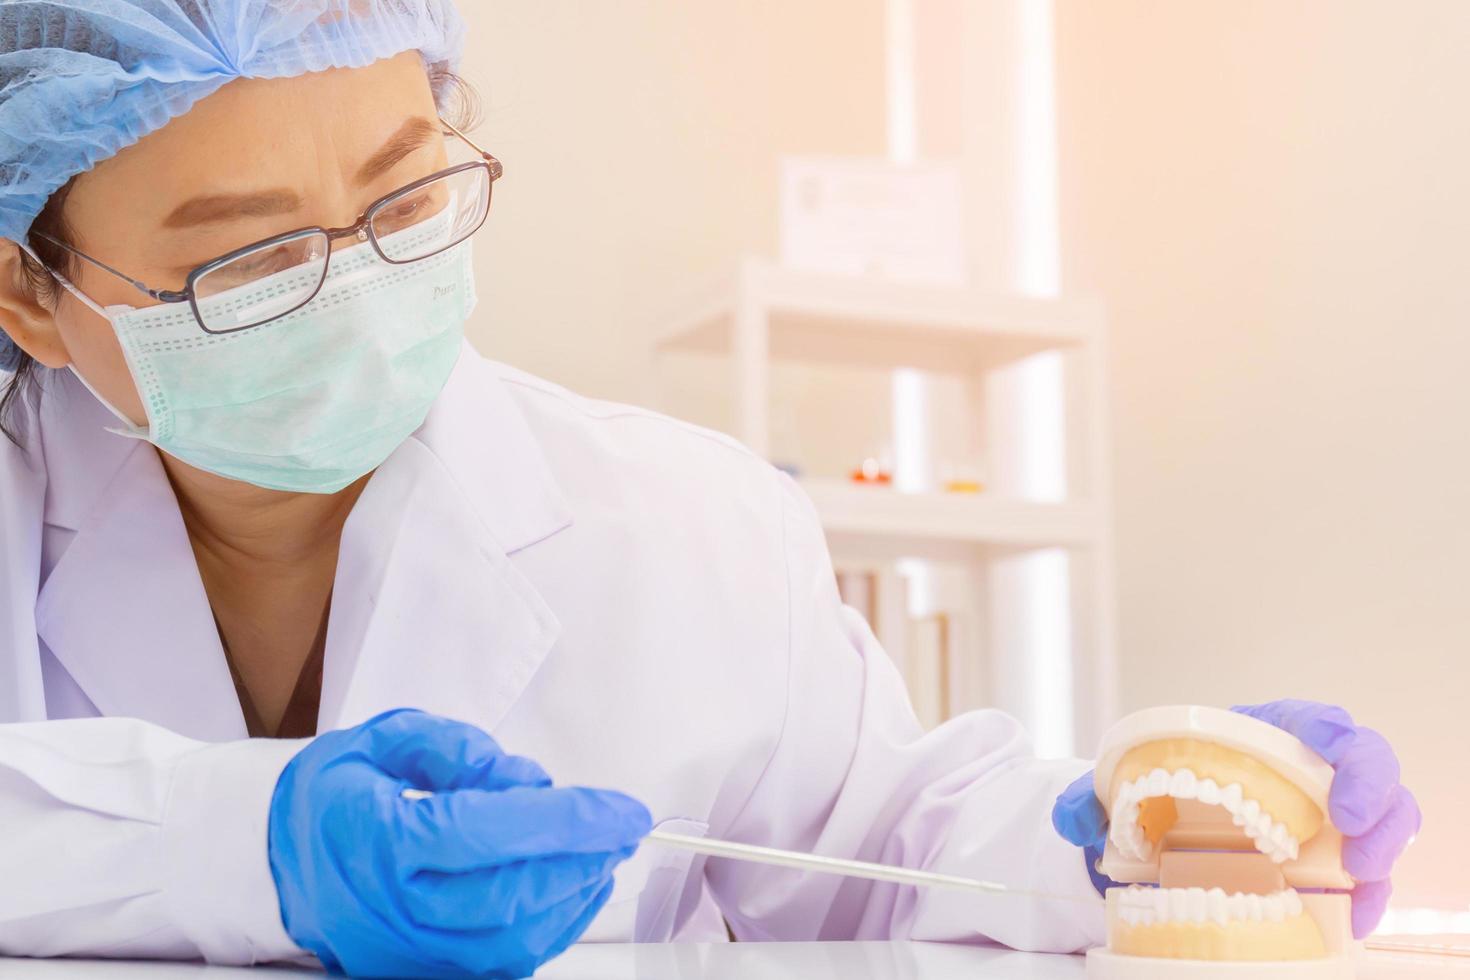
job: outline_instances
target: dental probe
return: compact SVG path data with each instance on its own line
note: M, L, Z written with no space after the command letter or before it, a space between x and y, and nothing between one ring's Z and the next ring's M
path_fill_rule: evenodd
M850 859L845 859L653 830L646 840L670 847L708 856L893 883L969 890L995 894L1005 894L1084 903L1094 905L1100 902L1100 898L1031 891L978 879Z
M1096 904L1100 898L1057 894L1013 888L1002 884L959 876L849 859L841 859L806 853L674 833L655 829L648 834L646 841L707 856L892 883L949 888L1052 900ZM418 800L433 796L433 792L406 787L400 794L403 799Z

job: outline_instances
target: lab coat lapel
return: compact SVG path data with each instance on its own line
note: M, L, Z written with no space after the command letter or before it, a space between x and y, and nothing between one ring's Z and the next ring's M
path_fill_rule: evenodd
M539 448L493 367L468 348L423 428L376 471L344 528L324 672L320 728L348 727L391 707L414 707L494 729L520 697L558 637L559 621L509 556L567 527L571 520Z
M157 453L145 444L132 443L111 481L97 490L72 542L37 597L37 634L104 715L142 718L184 735L212 742L246 737L244 721L183 521ZM74 502L56 505L56 513L66 513Z

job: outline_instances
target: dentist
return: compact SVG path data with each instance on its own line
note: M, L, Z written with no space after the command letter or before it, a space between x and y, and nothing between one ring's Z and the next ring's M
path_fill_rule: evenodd
M451 0L6 0L0 3L0 422L0 952L13 955L201 958L234 965L308 957L351 975L523 976L576 940L740 939L990 939L1025 949L1073 951L1100 941L1101 907L915 890L637 849L655 818L677 831L979 876L1052 893L1091 893L1088 860L1103 820L1078 793L1053 803L1087 763L1036 760L1012 718L982 710L922 734L897 674L860 617L840 604L817 516L794 483L729 439L646 411L587 399L478 355L462 338L476 296L470 254L503 168L467 135L456 66L463 30ZM1389 869L1419 819L1385 741L1316 706L1267 716L1330 737L1346 802L1332 815L1371 852L1362 926L1381 914Z

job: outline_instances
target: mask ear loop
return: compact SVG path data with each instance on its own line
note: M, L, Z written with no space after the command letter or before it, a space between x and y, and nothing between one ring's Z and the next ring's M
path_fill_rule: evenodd
M123 427L106 427L105 431L129 438L148 442L149 430L139 426L117 408L94 387L78 370L74 363L68 363L67 368L100 404L122 423ZM107 310L95 302L60 273L50 268L36 253L27 241L21 241L18 246L59 283L62 287L83 304L103 318L112 326L113 321Z

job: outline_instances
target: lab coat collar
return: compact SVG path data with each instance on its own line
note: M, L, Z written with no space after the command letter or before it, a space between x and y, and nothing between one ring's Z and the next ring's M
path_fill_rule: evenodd
M450 380L414 439L438 458L505 552L510 555L570 526L573 520L565 497L551 471L537 439L512 396L501 366L483 358L467 342Z
M520 697L560 632L559 622L472 509L465 506L452 474L420 441L409 441L377 471L344 527L328 637L319 722L322 729L348 727L392 707L413 707L494 729Z
M493 728L519 698L560 632L556 618L509 557L571 525L566 501L497 367L467 348L424 425L373 476L344 528L327 644L320 728L348 726L390 707L416 706ZM56 378L65 394L43 410L42 442L48 473L47 523L76 532L37 600L37 633L103 714L144 718L191 737L214 741L245 737L244 723L182 519L158 455L148 446L102 432L112 419L78 383Z
M106 493L114 477L135 452L155 456L148 444L107 431L121 424L70 371L49 371L42 374L43 394L39 401L39 432L47 479L44 521L49 525L74 531L80 529Z
M112 478L95 489L93 508L83 514L73 499L57 498L56 516L80 514L75 536L40 591L36 606L37 634L103 715L143 718L184 735L210 742L246 737L244 721L183 521L157 453L143 447L125 452ZM47 445L48 461L58 456L55 441ZM69 458L66 465L85 470L85 465ZM76 493L93 490L76 484Z

